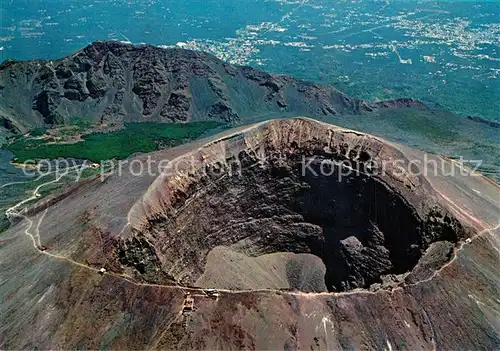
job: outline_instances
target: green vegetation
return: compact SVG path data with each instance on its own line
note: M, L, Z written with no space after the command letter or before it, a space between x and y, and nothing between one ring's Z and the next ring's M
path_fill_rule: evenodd
M402 116L397 116L393 119L393 123L402 130L410 131L415 133L419 133L423 136L440 143L449 142L460 140L460 135L451 128L438 120L433 120L429 118L423 120L421 111L408 111Z
M47 130L47 129L43 127L39 127L30 131L30 135L34 137L40 136L44 135Z
M91 132L92 124L75 120L70 128L57 130L58 135L82 135L83 141L70 144L47 144L51 142L55 142L57 138L48 133L43 127L30 131L28 136L18 135L9 137L7 142L11 143L7 147L16 157L17 163L32 159L72 158L87 159L94 162L114 158L123 159L136 152L150 152L162 147L174 146L198 138L208 132L215 132L226 126L216 121L205 121L182 124L150 123L126 123L124 128L120 130L106 133L102 132ZM39 185L53 179L55 175L51 174L39 178L13 184L0 188L0 234L11 225L5 214L7 208L31 195L35 188ZM40 196L24 205L28 207L56 190L67 186L75 181L76 173L70 172L55 183L48 184L39 190ZM87 168L80 173L80 180L88 179L98 174L102 169ZM0 236L0 241L4 239Z
M82 129L87 129L92 127L92 122L87 119L84 117L73 117L68 124L71 125L78 127Z
M140 123L126 123L124 128L117 131L105 133L93 133L83 136L84 141L71 144L46 144L47 140L23 138L14 141L7 147L16 157L16 162L22 162L32 159L44 159L67 158L87 159L96 162L112 158L123 159L136 152L150 152L158 149L160 145L168 147L178 145L198 138L206 132L223 126L218 121L200 121L182 124L150 123L146 122Z

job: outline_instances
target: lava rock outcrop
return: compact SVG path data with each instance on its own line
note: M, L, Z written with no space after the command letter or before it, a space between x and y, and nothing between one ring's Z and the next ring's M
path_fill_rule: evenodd
M153 121L168 122L210 119L233 122L260 116L306 115L319 116L346 114L359 114L381 108L414 107L423 109L424 105L412 99L404 99L370 104L350 97L332 87L322 86L301 81L288 76L275 76L251 67L233 66L205 53L180 49L165 49L148 45L136 46L119 42L101 41L92 44L73 54L58 60L12 61L7 61L0 65L0 86L9 88L0 90L0 118L9 120L13 131L24 130L34 126L68 123L75 116L81 116L93 121Z

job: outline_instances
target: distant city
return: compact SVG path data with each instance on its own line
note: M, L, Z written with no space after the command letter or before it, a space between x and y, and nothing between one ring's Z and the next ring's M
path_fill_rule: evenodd
M498 4L489 2L377 2L369 1L333 2L325 0L281 1L208 1L211 11L200 9L195 5L168 3L158 0L140 1L136 0L122 1L83 0L78 2L62 2L47 8L43 3L35 6L28 1L18 1L5 5L0 38L0 59L28 59L39 58L56 59L81 48L95 40L111 39L135 43L145 43L166 47L178 47L209 52L221 59L234 64L255 66L279 74L292 74L300 78L324 84L332 84L352 95L370 100L376 100L406 96L418 98L432 106L442 106L458 113L498 120L500 85L498 81L500 70L500 23L500 10Z

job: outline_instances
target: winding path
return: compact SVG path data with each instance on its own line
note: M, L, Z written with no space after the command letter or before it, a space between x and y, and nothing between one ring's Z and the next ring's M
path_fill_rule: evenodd
M41 197L39 190L50 184L58 182L61 178L78 169L78 167L89 167L84 165L72 167L65 173L56 177L52 180L44 183L36 187L31 196L23 200L6 210L7 217L16 217L21 218L27 221L28 225L23 233L30 238L33 246L39 253L55 259L67 261L69 263L94 272L116 277L136 286L140 286L164 288L173 288L182 290L185 293L195 294L194 296L208 296L205 292L206 288L186 287L178 285L167 285L137 282L134 278L124 274L119 274L112 272L100 272L100 269L83 264L65 256L52 253L42 247L40 240L40 225L49 209L45 210L35 227L35 233L31 232L34 222L24 214L27 208L17 211L22 205L37 198ZM375 294L381 291L387 291L391 293L411 286L415 286L429 281L433 279L445 268L454 262L459 252L468 244L477 238L485 234L490 233L500 228L500 222L495 228L487 228L479 232L468 240L461 243L459 247L455 248L453 258L437 270L429 277L423 280L410 284L403 284L391 290L378 290L374 291L364 290L356 290L344 292L312 292L286 291L273 289L241 290L217 289L219 293L235 294L244 293L279 293L298 296L311 297L323 295L328 296L363 294Z

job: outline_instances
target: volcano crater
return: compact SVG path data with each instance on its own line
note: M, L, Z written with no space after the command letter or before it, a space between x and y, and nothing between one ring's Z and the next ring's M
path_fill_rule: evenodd
M311 292L336 292L357 289L373 289L416 279L426 265L436 270L451 257L454 245L468 235L466 230L438 201L424 178L409 174L396 175L393 169L377 175L374 168L380 160L391 161L401 156L377 139L368 139L360 134L314 130L320 137L309 130L298 137L299 130L292 126L284 140L282 130L272 130L272 123L249 148L249 139L230 138L211 145L190 156L191 164L173 175L163 177L153 185L138 211L144 219L134 229L133 237L124 241L119 250L121 263L134 269L137 277L158 282L165 277L181 285L235 290L290 289Z

